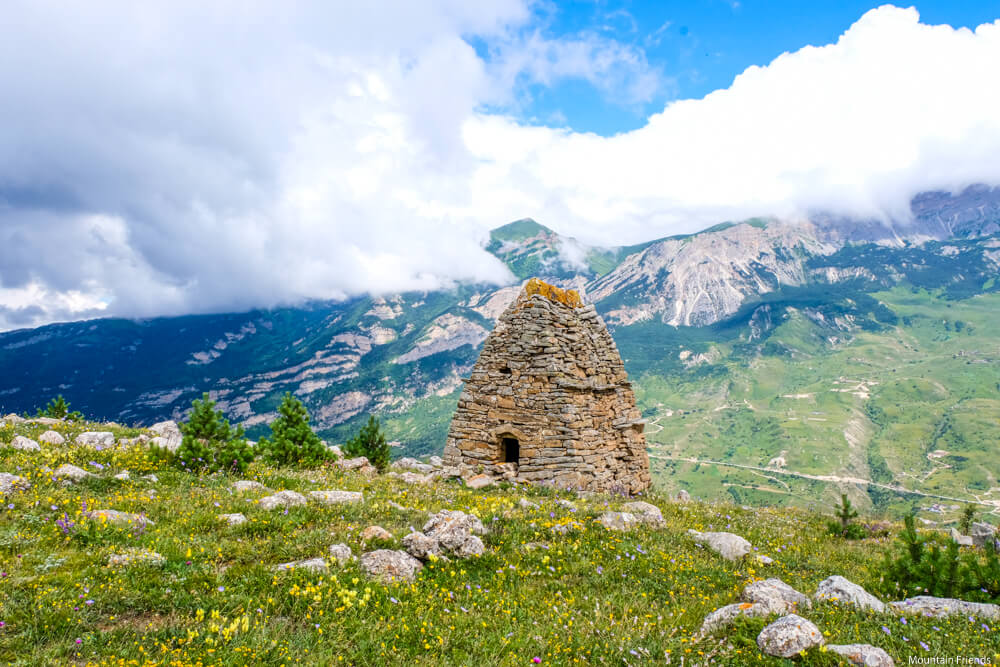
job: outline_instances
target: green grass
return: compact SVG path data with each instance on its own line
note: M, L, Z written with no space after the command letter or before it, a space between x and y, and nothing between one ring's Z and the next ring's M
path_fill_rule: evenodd
M654 493L648 499L662 508L667 526L613 534L594 522L600 513L623 502L611 497L578 498L544 488L508 486L474 493L455 481L410 487L390 477L370 477L328 469L300 471L254 465L248 475L275 490L333 488L364 491L364 504L265 511L252 502L262 494L233 495L227 475L198 476L165 468L139 444L96 451L68 444L29 454L0 445L0 469L28 477L32 488L5 498L0 529L0 660L11 664L416 665L525 665L537 657L545 664L672 664L785 665L760 654L753 641L766 620L745 621L714 638L695 635L705 614L735 600L751 580L774 575L810 595L820 580L837 573L876 591L882 554L895 547L885 538L848 542L826 537L824 516L797 509L745 509L730 503L675 504ZM383 525L398 539L444 507L473 512L490 528L483 557L428 564L413 584L387 585L368 580L354 562L325 576L271 571L277 563L324 555L330 544L344 542L361 554L359 534L369 524ZM901 622L894 616L821 605L807 614L834 643L869 642L885 648L902 665L910 655L976 655L997 658L1000 637L966 618ZM736 531L777 562L771 566L727 562L688 539L688 529ZM91 525L79 515L83 507L142 512L156 523L143 529ZM107 555L129 548L148 548L166 557L163 567L107 568ZM53 482L48 471L68 461L101 475L98 479L69 487ZM46 426L22 424L0 431L0 441L9 442L15 433L36 437ZM839 665L833 655L814 650L797 662L812 665ZM234 529L221 525L217 514L243 512L250 521ZM583 529L560 536L550 528L577 520ZM705 467L697 472L707 490L720 473ZM59 426L68 437L95 425ZM541 504L539 510L518 507L521 496ZM110 477L127 468L132 480L120 483ZM576 512L554 503L557 498L572 498ZM54 522L64 517L76 524L66 532ZM155 484L138 476L151 471L160 478ZM139 433L112 427L122 437ZM390 500L410 509L393 509Z

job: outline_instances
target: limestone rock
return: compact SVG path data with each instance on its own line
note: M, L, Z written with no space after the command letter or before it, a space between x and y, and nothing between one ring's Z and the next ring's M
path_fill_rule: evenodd
M158 477L154 474L150 473L142 476L142 479L152 483L157 483L158 481Z
M632 494L645 490L651 484L644 432L645 423L635 403L635 396L617 348L605 324L592 305L582 306L578 297L533 278L499 318L465 384L449 429L443 460L446 466L481 468L490 478L513 478L518 481L605 492Z
M160 554L146 549L127 549L124 553L109 554L108 561L108 567L125 567L133 565L144 565L154 567L162 566L167 560Z
M952 540L956 542L961 546L966 546L970 547L974 546L974 542L971 536L960 534L955 528L951 528L950 533Z
M335 466L343 470L355 470L364 473L375 472L374 468L366 457L362 456L349 459L341 459L334 462Z
M678 502L686 503L691 501L691 497L688 491L683 489L678 492L677 497L676 496Z
M344 455L342 450L340 446L334 445L328 445L328 449L331 455L336 459L343 459Z
M232 488L235 492L240 493L251 491L268 491L269 489L259 482L252 480L238 480L232 484Z
M441 556L441 552L440 545L437 539L428 536L421 532L412 532L403 538L402 543L405 550L411 555L421 560L427 560L433 557L437 557Z
M527 500L526 498L520 498L518 502L519 507L523 509L539 509L540 507L538 504Z
M374 525L366 528L361 534L361 538L362 542L367 542L373 540L384 540L389 541L393 539L393 537L391 533L381 526Z
M774 563L774 559L766 555L758 554L756 557L757 561L762 565L769 565Z
M182 443L183 437L178 425L174 420L166 420L153 425L148 429L157 436L151 439L150 444L175 453Z
M428 464L422 463L415 459L410 457L405 457L392 463L389 468L396 470L407 470L425 475L434 472L435 466Z
M891 602L890 605L904 615L920 615L939 618L955 615L973 616L988 619L1000 619L1000 606L994 604L970 602L951 598L941 598L930 596L917 596L906 600Z
M444 510L430 517L423 527L423 532L429 537L438 541L442 549L459 557L466 557L462 554L472 555L474 551L482 554L483 548L482 542L475 535L485 535L486 530L479 518L474 515L454 510Z
M97 447L101 448L115 445L115 437L113 433L106 431L100 431L98 432L83 432L76 436L75 443L79 445Z
M639 523L635 515L627 512L615 512L609 511L603 513L597 521L608 530L615 531L626 531L630 530Z
M153 521L141 514L130 513L107 509L100 509L83 512L83 516L88 519L96 521L104 521L110 524L120 526L133 526L155 525Z
M465 480L465 485L469 488L478 490L495 484L495 479L491 476L484 474L480 474L471 477Z
M971 525L970 536L975 546L984 549L987 542L992 541L996 542L996 537L997 529L990 524L982 522L976 522Z
M30 488L30 483L24 477L8 473L0 473L0 495L7 495L17 491L22 491Z
M234 526L238 526L247 522L246 517L241 513L232 513L230 514L220 514L217 518L232 527Z
M626 511L634 514L639 522L648 525L655 527L663 526L665 523L661 510L656 506L650 503L642 501L636 501L624 504L622 508Z
M764 628L757 638L757 644L761 651L770 656L789 658L814 647L822 645L825 641L821 632L813 623L795 614L791 614L778 619Z
M483 554L485 550L485 545L478 536L472 535L467 538L458 548L452 550L452 554L459 558L468 558L474 556L479 556Z
M773 613L784 614L808 609L812 606L809 598L779 579L775 578L768 579L754 582L745 587L741 597L744 602L760 604L764 606Z
M350 547L345 544L341 543L332 545L329 548L329 553L332 558L337 561L338 565L342 566L355 558Z
M52 430L47 430L39 436L38 440L43 443L55 445L61 445L65 443L65 439L59 432Z
M423 566L420 561L404 551L388 550L382 549L362 554L360 561L361 569L370 576L387 583L396 581L403 582L412 582Z
M740 616L755 617L762 617L767 616L772 612L766 605L745 602L727 605L710 613L704 619L699 632L703 635L708 635L731 625L735 618Z
M703 533L692 530L687 531L697 542L703 543L727 560L735 561L751 552L752 546L750 542L740 536L726 532L707 532Z
M258 501L261 508L267 510L272 510L281 507L287 507L302 506L306 505L306 498L300 493L288 490L284 490L269 496L265 496Z
M88 478L95 477L91 473L70 464L64 464L53 472L53 478L62 479L67 482L78 482Z
M851 664L863 667L895 667L895 661L881 648L866 644L851 644L849 645L827 645L827 650L842 656Z
M10 424L14 424L23 423L28 421L22 417L14 413L10 413L4 416L4 421Z
M38 451L41 449L39 443L34 440L17 434L11 441L11 445L15 450L26 451Z
M818 600L828 600L851 605L864 609L870 609L880 613L885 611L885 606L883 602L860 586L839 575L833 575L820 583L813 597Z
M389 476L394 477L408 484L428 484L434 479L429 475L407 471L402 473L392 472L388 473Z
M555 501L557 505L562 507L571 511L576 511L576 505L571 501L564 499L560 498Z
M121 472L114 475L114 479L121 481L128 481L131 477L130 473L127 469Z
M55 418L49 417L37 417L26 421L29 423L44 425L50 426L59 424L63 422L63 420Z
M359 503L363 501L363 496L362 492L356 492L330 489L328 490L315 490L309 492L309 499L317 503L327 505L333 505L347 503Z
M429 464L435 468L441 468L443 465L443 461L442 457L438 456L431 456L428 460Z
M329 569L326 561L322 558L312 558L303 560L284 563L277 565L274 569L279 572L284 571L297 570L301 570L313 573L326 573Z

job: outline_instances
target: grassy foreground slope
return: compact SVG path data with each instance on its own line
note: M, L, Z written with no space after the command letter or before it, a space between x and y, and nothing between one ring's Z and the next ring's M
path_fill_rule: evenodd
M647 430L655 478L668 489L682 487L704 498L728 498L738 503L830 507L846 485L803 478L788 473L860 479L921 492L929 496L903 495L865 484L850 486L853 501L865 510L900 516L914 509L925 511L924 518L949 520L958 509L957 502L933 496L983 502L990 510L1000 505L1000 459L996 435L1000 406L1000 294L987 294L955 300L927 291L900 287L874 294L883 321L862 321L856 312L837 321L806 305L788 308L765 338L749 342L745 334L700 341L693 335L668 349L671 354L703 359L686 365L675 357L672 369L644 373L636 384L640 404L651 423ZM746 470L724 464L750 465L771 470Z
M699 639L696 633L705 614L734 601L749 581L774 576L810 595L822 579L837 573L876 591L882 554L893 547L886 537L850 543L826 537L823 516L796 509L743 509L735 504L672 503L657 494L646 498L663 509L666 527L608 532L594 519L623 501L603 496L580 498L548 489L509 487L472 491L454 481L409 486L398 479L330 469L298 471L253 465L248 475L274 490L342 489L363 491L364 503L266 511L257 505L260 492L242 496L232 491L233 477L193 475L165 468L140 444L97 449L70 444L77 432L107 428L99 425L55 425L68 441L33 452L10 448L15 433L36 438L47 426L23 423L0 429L0 470L24 476L32 486L4 497L0 528L0 661L12 664L415 665L635 664L788 664L759 654L754 641L766 619L745 620L719 636ZM328 555L329 545L343 542L361 554L360 531L375 523L391 531L395 543L413 527L419 530L429 513L447 508L473 512L489 527L483 557L428 564L412 584L383 584L367 579L354 562L324 575L272 570L279 563ZM963 655L1000 659L1000 634L977 619L921 620L850 610L824 602L807 613L833 643L870 643L883 647L902 665L910 656ZM776 561L767 567L752 560L732 563L693 543L685 532L690 529L738 532ZM146 514L152 525L117 527L84 519L82 510L109 509ZM166 558L161 566L108 567L108 556L136 548L153 550ZM89 470L96 476L69 487L53 480L52 471L66 462ZM799 661L811 665L842 665L836 655L814 649ZM249 522L229 528L216 515L243 512ZM139 430L110 427L118 437L134 437ZM551 529L576 522L580 527L562 534ZM522 497L541 505L537 508L519 506ZM130 480L114 479L123 469L131 472ZM559 498L573 501L575 509L556 503Z

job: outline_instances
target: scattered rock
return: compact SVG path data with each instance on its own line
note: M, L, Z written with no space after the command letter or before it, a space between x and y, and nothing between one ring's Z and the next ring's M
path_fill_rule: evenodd
M38 437L39 441L48 444L57 445L61 445L65 443L65 438L59 433L53 430L47 430Z
M150 445L159 447L167 450L171 452L176 452L182 444L183 437L178 425L174 420L166 420L153 425L148 429L157 436L150 440Z
M554 502L560 506L571 511L576 511L576 505L572 502L568 500L564 499L558 499Z
M12 440L10 444L15 450L26 451L38 451L41 449L39 443L25 436L17 435Z
M661 510L656 506L650 503L642 501L635 501L623 504L623 509L634 514L640 523L656 527L664 526L665 522Z
M885 611L885 604L860 586L839 575L833 575L820 583L813 597L818 600L828 600L851 605L864 609L870 609L880 613Z
M495 479L491 476L484 474L478 474L465 480L465 485L469 488L478 490L495 484Z
M987 542L992 541L996 544L996 535L997 529L989 523L978 522L971 524L970 536L975 546L984 549Z
M265 491L270 490L259 482L251 480L240 480L232 483L232 489L238 493L255 490Z
M426 484L431 482L434 478L430 475L420 474L408 471L403 473L391 472L387 475L399 479L405 483L410 484Z
M607 511L600 516L597 521L608 530L615 531L626 531L630 530L639 523L635 515L627 512L617 512Z
M518 502L519 507L523 509L538 509L541 507L536 503L532 502L522 497Z
M7 495L16 491L21 491L29 489L31 484L23 477L8 473L0 473L0 495Z
M392 463L390 468L397 470L409 470L417 473L426 474L434 472L435 466L419 462L418 460L410 457L405 457Z
M221 514L217 517L220 521L224 521L231 527L243 524L247 522L247 518L241 513L232 513L228 514Z
M435 468L439 468L443 467L443 458L439 456L431 456L428 461L431 466Z
M412 582L417 574L423 567L420 561L404 551L388 550L383 549L362 554L360 561L361 568L369 575L385 582L399 581Z
M279 572L283 571L298 570L302 570L315 573L326 573L329 569L325 559L317 558L308 559L280 564L275 566L274 570Z
M75 439L75 443L82 446L105 447L113 446L115 443L115 437L113 433L107 431L93 432L89 431L78 434Z
M4 418L5 421L10 424L14 424L23 423L27 421L27 420L18 415L13 413L8 413Z
M481 539L477 536L471 536L463 542L460 547L452 551L453 555L459 558L468 558L474 556L481 556L485 550L485 546Z
M955 615L975 616L988 619L995 619L1000 618L1000 606L994 604L970 602L951 598L941 598L930 596L917 596L909 599L888 603L904 615L920 615L939 618Z
M156 483L159 481L157 476L154 474L150 473L150 474L143 475L142 478L143 479L152 483Z
M333 505L345 503L359 503L363 501L363 496L362 492L357 492L337 490L329 489L331 490L317 490L309 492L309 499L315 502L326 505Z
M691 501L691 497L688 491L683 489L678 492L676 497L677 501L685 503Z
M394 501L390 500L387 503L389 507L390 507L399 511L412 511L412 508L407 507L400 504Z
M757 638L757 644L761 651L770 656L789 658L814 647L822 645L825 641L819 629L811 622L795 614L791 614L778 619L764 628Z
M348 545L342 543L329 546L329 553L332 558L337 561L338 565L342 566L355 558L352 551Z
M583 525L576 521L571 521L567 523L557 524L551 527L549 531L562 535L582 529Z
M952 540L956 542L961 546L966 546L970 547L974 546L974 542L971 536L960 534L955 528L951 528L950 533Z
M88 478L92 478L96 476L84 470L70 464L64 464L53 472L53 477L62 479L68 482L78 482Z
M114 479L121 481L128 481L130 478L130 472L127 470L125 470L115 475L114 474Z
M769 565L774 563L774 559L766 555L760 554L756 554L756 558L759 563L763 565Z
M62 423L63 420L55 418L49 417L37 417L26 421L29 423L44 425L50 426Z
M434 557L441 557L440 545L437 539L428 536L421 532L412 532L405 536L402 541L403 547L408 553L416 558L425 561Z
M708 614L703 621L700 631L701 635L708 635L731 625L734 619L740 616L755 617L762 617L767 616L772 612L766 605L745 602L727 605Z
M134 525L155 525L153 521L141 514L130 513L107 509L87 511L82 514L85 518L97 521L103 520L110 524L121 526Z
M162 566L167 560L160 554L146 549L129 549L122 553L109 555L108 562L108 567L124 567L132 565L144 565L156 567Z
M483 535L487 532L479 518L474 515L455 510L443 510L430 517L424 526L423 531L427 536L436 540L443 550L460 558L482 554L484 550L483 542L475 535Z
M334 462L335 466L343 470L354 470L366 473L376 471L365 456L358 457L349 459L341 459Z
M866 644L852 644L848 645L827 645L827 650L842 656L851 664L866 667L896 667L893 659L881 648Z
M328 445L327 447L330 453L337 459L343 459L344 455L342 450L339 446L335 445Z
M693 530L687 532L698 542L703 543L729 561L735 561L751 552L752 546L750 542L735 534L724 532L700 532Z
M384 528L378 525L374 525L366 528L361 534L361 538L362 542L367 542L373 540L380 540L391 541L393 538L392 534Z
M777 614L787 614L799 610L811 608L811 602L809 598L779 579L775 578L768 579L754 582L746 586L740 598L745 602L754 603L763 605L770 611Z
M285 507L302 506L306 505L306 498L302 494L288 490L284 490L269 496L265 496L258 501L260 507L266 510L272 510L281 507Z

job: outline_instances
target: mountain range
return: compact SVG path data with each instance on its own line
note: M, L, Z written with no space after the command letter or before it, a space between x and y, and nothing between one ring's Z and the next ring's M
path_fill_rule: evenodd
M614 248L588 246L526 218L493 230L486 249L507 265L518 281L506 286L465 284L447 290L376 296L241 313L134 320L102 319L0 333L0 412L32 411L60 393L87 416L141 424L183 416L194 398L208 390L232 421L244 424L252 437L264 434L284 391L295 393L309 408L319 433L333 442L347 438L371 412L379 416L402 456L439 453L461 386L493 324L530 275L579 290L607 321L624 359L646 419L655 482L665 487L750 504L823 505L845 486L861 506L896 513L917 507L934 514L970 498L991 507L1000 500L1000 366L1000 189L977 185L957 193L929 192L914 197L908 219L859 219L818 213L794 221L762 218L720 224L700 232Z

